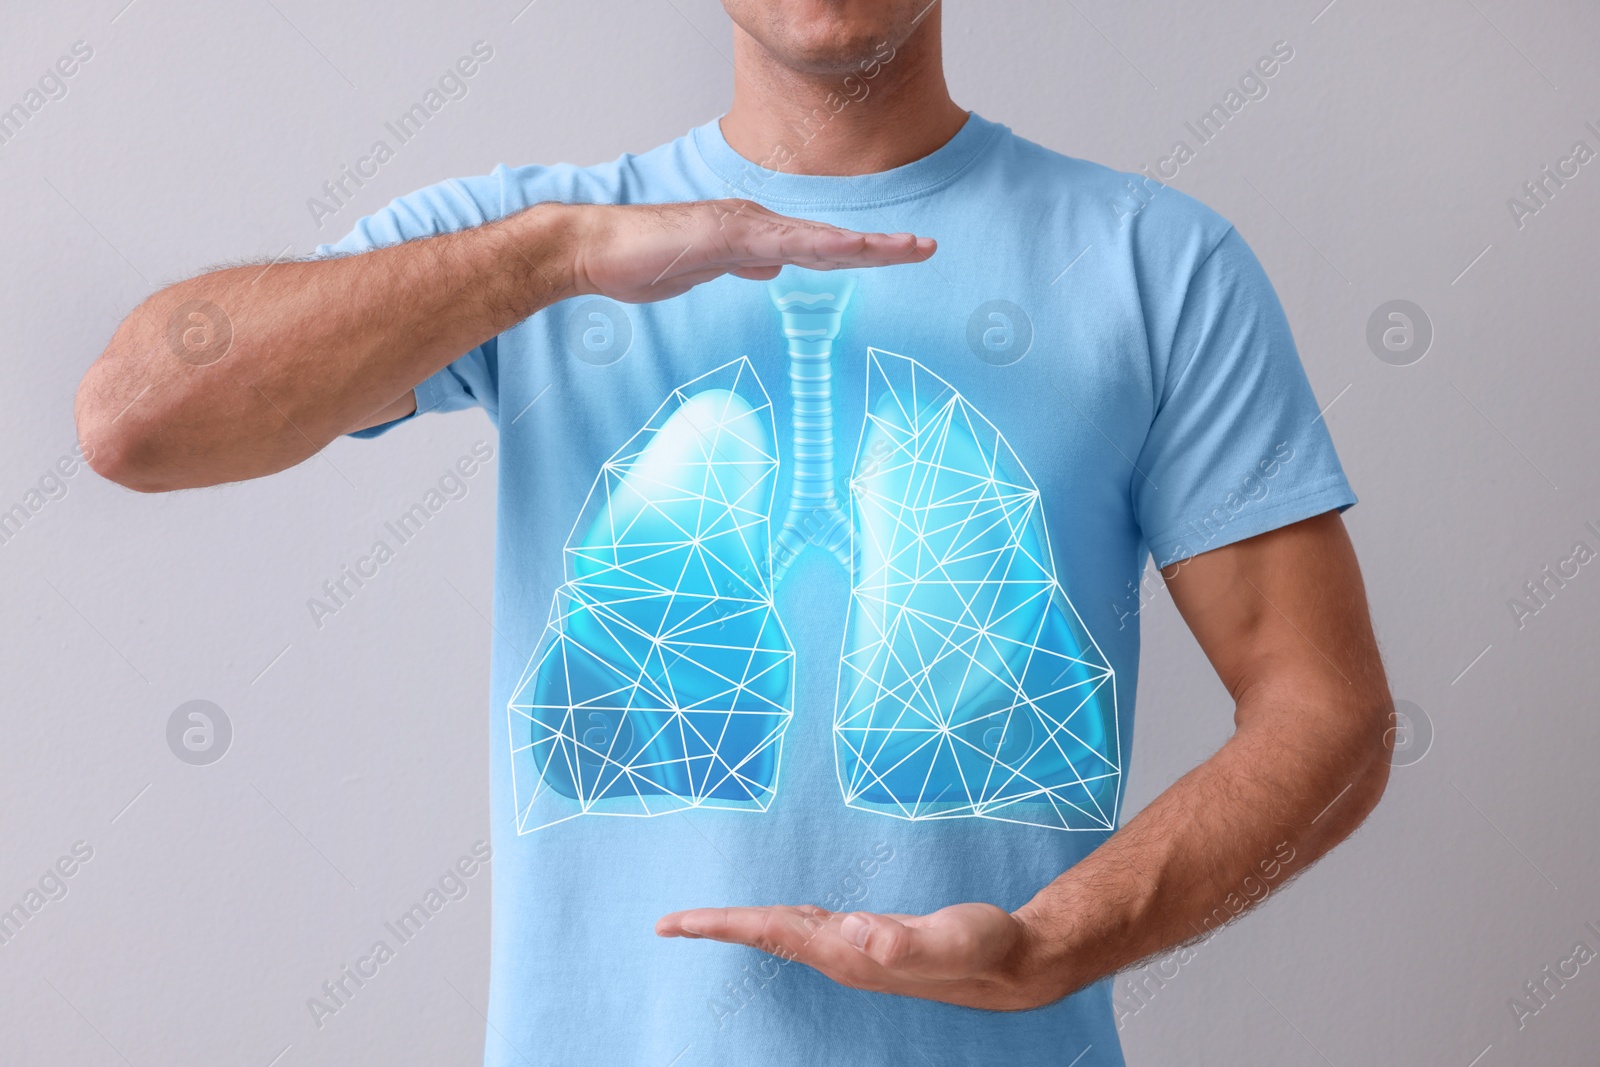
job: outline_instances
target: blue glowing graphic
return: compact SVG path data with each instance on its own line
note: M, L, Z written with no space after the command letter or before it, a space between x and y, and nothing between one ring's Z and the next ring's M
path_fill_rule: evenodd
M849 519L838 503L835 477L832 396L832 344L841 330L843 313L854 291L855 281L849 275L791 270L769 284L769 294L779 313L788 347L793 414L793 486L788 510L777 534L774 574L779 579L807 544L816 543L847 567L851 566Z
M908 819L978 816L1070 829L1112 830L1120 774L1113 672L1057 581L1037 489L999 432L942 379L911 359L869 349L867 411L851 493L857 556L835 715L836 757L846 804Z
M781 739L792 709L793 651L772 604L768 528L776 470L770 405L747 360L741 358L678 389L641 432L606 463L567 549L568 580L557 593L543 641L515 691L509 708L519 832L536 829L578 814L653 815L689 807L766 808L776 787Z
M519 834L585 814L651 816L692 807L765 811L776 794L783 736L793 709L794 653L774 605L774 587L800 554L813 544L851 572L852 592L846 618L833 728L840 788L847 805L903 819L982 817L1068 830L1114 830L1121 774L1114 673L1058 582L1038 489L999 431L948 383L911 358L867 349L866 409L845 509L834 469L833 350L856 285L850 275L788 269L768 286L787 348L793 415L790 500L769 539L779 464L772 406L748 359L735 360L676 389L641 431L604 464L566 547L567 580L555 594L549 621L508 707Z

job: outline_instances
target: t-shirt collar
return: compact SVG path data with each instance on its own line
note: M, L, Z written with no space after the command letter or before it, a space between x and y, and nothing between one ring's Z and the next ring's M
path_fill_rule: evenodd
M772 204L799 204L840 209L868 208L927 195L955 180L981 158L1005 128L970 112L967 121L947 143L920 159L886 171L852 176L824 176L788 173L768 169L743 157L730 146L721 132L720 117L692 130L688 138L707 168L727 187L726 194ZM784 152L775 150L769 161L781 167ZM791 152L804 151L798 144L787 148Z

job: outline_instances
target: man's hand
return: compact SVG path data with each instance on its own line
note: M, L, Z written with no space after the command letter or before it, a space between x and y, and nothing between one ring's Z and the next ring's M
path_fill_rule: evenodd
M1041 967L1030 928L1016 916L989 904L969 903L948 907L924 916L854 912L837 914L818 907L741 907L696 909L669 914L657 922L656 931L660 936L702 938L746 945L811 966L835 981L860 990L903 995L992 1010L1021 1010L1049 1003L1069 991L1070 981Z
M934 254L935 241L910 234L862 233L816 222L781 216L745 199L656 205L575 207L572 278L576 292L601 294L623 302L641 303L669 298L726 273L752 280L770 280L787 264L820 270L893 265L923 260Z

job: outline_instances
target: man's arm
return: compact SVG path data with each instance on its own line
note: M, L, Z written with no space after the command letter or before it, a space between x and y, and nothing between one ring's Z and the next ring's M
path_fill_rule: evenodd
M480 227L342 258L217 270L151 295L124 320L79 387L76 408L79 435L96 471L136 491L169 491L261 476L298 464L341 435L414 412L414 387L458 357L555 301L592 292L635 303L665 299L726 273L754 279L772 278L786 263L819 269L879 266L925 259L934 242L909 235L863 234L774 214L746 200L643 206L543 204Z
M1167 789L1107 841L1012 914L986 903L959 904L924 916L831 913L815 907L697 909L665 916L657 933L739 942L798 959L851 986L1001 1011L1039 1007L1161 951L1198 938L1261 898L1351 834L1376 804L1387 782L1392 707L1353 550L1339 515L1330 513L1194 557L1165 574L1176 604L1236 702L1236 732L1218 752Z

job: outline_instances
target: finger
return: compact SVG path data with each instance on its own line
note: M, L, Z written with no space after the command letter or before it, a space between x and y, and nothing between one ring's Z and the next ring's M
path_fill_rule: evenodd
M728 920L726 908L700 908L677 911L663 916L656 923L655 931L658 936L699 938L706 935L701 931L719 931L727 929Z
M733 907L696 909L672 913L659 919L655 929L659 936L701 938L746 945L771 953L798 957L832 915L824 909L812 907Z
M921 262L932 256L938 247L934 239L908 234L875 234L866 234L863 246L840 255L834 254L825 235L818 234L812 254L817 268L825 270L853 267L885 266Z
M817 269L882 266L920 261L931 255L933 246L931 239L919 238L911 234L867 233L841 229L803 230L790 229L780 239L780 254L785 262Z
M773 279L780 273L781 267L777 265L736 268L729 272L738 277L750 280L764 281Z
M795 216L787 216L771 210L753 201L735 199L713 202L717 208L717 217L721 220L743 218L763 220L774 223L804 228L821 229L837 229L833 224Z
M946 975L966 977L967 967L955 964L925 965L931 973L921 973L908 967L890 968L850 942L840 933L843 917L816 907L744 908L695 909L663 916L655 928L659 935L708 939L741 944L812 967L836 982L856 989L905 995L946 997L951 987ZM889 916L872 916L868 918L898 922ZM901 916L909 922L920 922L922 917ZM926 946L930 951L935 947L931 939ZM874 947L881 953L882 943Z
M814 968L832 980L857 989L914 995L922 983L917 979L890 972L839 936L839 916L818 907L768 907L754 908L698 909L666 916L657 924L657 932L666 936L696 937L744 945Z
M935 241L908 233L894 234L862 232L778 216L762 217L751 215L725 219L727 253L738 267L790 264L817 269L881 266L920 261L929 257L936 249Z

